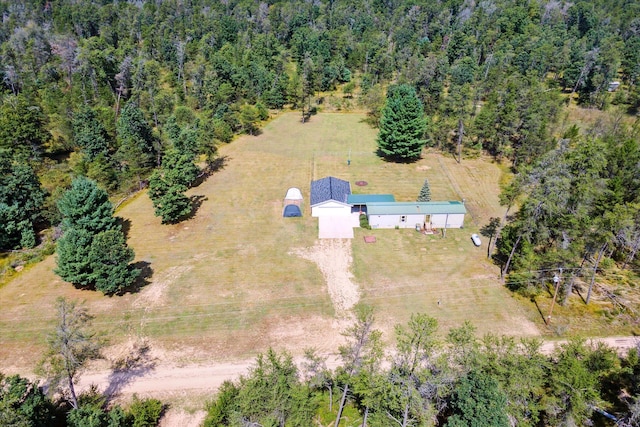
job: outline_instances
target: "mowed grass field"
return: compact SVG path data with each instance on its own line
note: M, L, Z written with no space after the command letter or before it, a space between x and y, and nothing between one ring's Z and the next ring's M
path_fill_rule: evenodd
M54 275L55 256L27 269L0 290L0 360L3 366L31 367L44 349L45 335L53 327L55 298L59 296L84 300L95 317L94 326L104 331L114 345L132 338L145 337L155 346L161 348L177 363L250 357L272 346L298 354L311 345L324 352L334 351L342 339L340 332L348 323L343 313L336 313L328 294L326 282L317 265L292 253L315 245L318 231L317 220L310 217L309 181L330 175L351 181L354 193L393 193L398 201L414 201L426 177L431 183L432 200L465 200L469 213L463 230L448 230L445 239L440 235L425 236L412 230L357 230L352 243L354 281L360 288L361 300L375 307L379 326L390 341L393 324L406 321L413 312L425 312L439 319L443 333L469 319L481 333L492 332L523 336L538 334L539 316L530 305L522 305L498 282L499 269L486 260L486 238L480 248L473 247L469 237L492 216L502 216L503 210L498 203L500 168L488 159L470 159L458 164L451 158L430 152L414 164L390 164L375 156L377 131L364 123L361 114L319 114L303 125L297 113L286 113L268 123L259 137L243 137L219 149L225 165L189 194L201 197L201 204L194 218L176 225L161 225L146 194L142 193L118 209L117 215L129 221L129 243L136 253L136 262L147 263L152 272L147 283L137 292L109 298L94 292L77 290ZM288 187L299 187L304 195L303 218L282 218L282 200ZM376 235L377 243L364 244L364 235ZM361 188L352 184L361 179L369 184Z

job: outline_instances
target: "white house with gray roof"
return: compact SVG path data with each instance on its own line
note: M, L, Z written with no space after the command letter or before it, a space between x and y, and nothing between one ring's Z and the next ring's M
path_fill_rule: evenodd
M351 192L350 182L333 177L326 177L321 179L311 182L310 203L313 217L338 216L347 216L351 214L351 206L347 200Z

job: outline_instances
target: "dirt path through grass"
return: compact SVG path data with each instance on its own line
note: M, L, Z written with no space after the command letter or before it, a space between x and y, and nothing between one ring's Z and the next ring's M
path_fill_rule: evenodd
M335 310L338 315L343 315L359 302L359 291L358 287L352 280L351 265L353 261L351 246L351 240L347 239L323 239L316 241L314 246L310 248L293 250L292 253L304 259L315 262L325 279L328 292Z
M82 377L79 385L79 389L88 389L91 384L96 384L100 390L112 389L115 382L123 385L117 390L121 396L126 398L135 393L142 397L154 397L162 399L174 399L186 396L200 395L210 399L224 381L237 379L241 375L247 374L254 362L252 359L229 362L219 362L208 365L199 365L177 366L171 364L159 365L140 376L137 371L129 372L98 371L87 373ZM161 422L161 426L176 426L185 427L201 425L206 413L202 410L188 412L180 407L171 407ZM640 342L638 337L608 337L604 338L594 338L592 342L602 342L622 353L638 346ZM551 354L557 346L567 341L545 341L540 350L545 354ZM327 368L334 369L340 365L339 359L334 355L324 355L327 359ZM296 363L300 366L302 358L295 358Z

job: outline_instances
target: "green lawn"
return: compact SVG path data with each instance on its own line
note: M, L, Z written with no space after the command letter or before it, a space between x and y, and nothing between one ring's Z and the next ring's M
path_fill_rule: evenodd
M197 359L246 357L271 346L288 348L296 353L311 344L326 352L334 350L345 322L337 321L324 279L315 264L291 254L292 250L313 246L317 236L317 221L309 216L309 181L329 175L352 181L367 180L367 187L352 187L355 193L393 193L400 202L416 199L425 178L430 180L433 200L465 199L469 212L464 230L449 230L446 237L421 235L412 230L357 230L352 246L354 260L352 270L364 301L377 307L380 328L389 332L394 323L405 321L412 312L425 311L439 319L444 330L470 319L482 333L491 331L527 335L537 333L535 308L518 303L497 281L498 269L486 261L486 243L476 249L468 237L491 217L503 215L497 196L501 169L486 159L465 160L459 165L453 159L432 152L415 164L388 164L375 155L375 130L363 123L363 114L318 114L303 126L297 113L289 113L272 120L258 137L243 137L219 149L225 166L190 193L204 198L195 218L177 225L161 225L146 194L141 194L121 207L117 214L130 221L129 242L136 252L136 261L148 263L153 272L149 284L138 292L120 297L106 297L94 292L76 290L53 275L54 256L27 269L0 290L0 359L6 365L31 366L43 347L43 336L50 327L53 317L52 307L57 296L85 299L100 328L105 329L115 344L130 336L145 336L178 358ZM303 219L282 219L282 200L288 187L297 186L304 192ZM374 234L378 243L364 244L363 235Z

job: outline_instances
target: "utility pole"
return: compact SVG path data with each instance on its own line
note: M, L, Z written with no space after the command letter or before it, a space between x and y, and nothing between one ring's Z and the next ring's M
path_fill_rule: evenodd
M561 267L559 270L560 277L558 274L554 274L554 276L553 280L555 284L555 289L553 298L549 314L547 318L547 320L546 324L549 325L551 321L552 314L556 299L559 287L561 281L561 277L563 269Z

